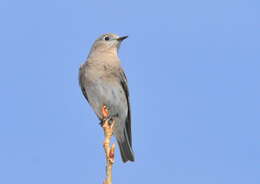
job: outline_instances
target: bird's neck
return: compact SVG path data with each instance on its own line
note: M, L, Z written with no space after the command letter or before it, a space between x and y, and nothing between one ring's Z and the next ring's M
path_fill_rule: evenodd
M111 49L107 49L103 50L100 49L92 50L89 55L88 58L89 61L93 61L98 62L96 61L103 62L109 62L110 64L114 64L118 65L120 60L119 59L117 52L117 49L113 49L115 48Z

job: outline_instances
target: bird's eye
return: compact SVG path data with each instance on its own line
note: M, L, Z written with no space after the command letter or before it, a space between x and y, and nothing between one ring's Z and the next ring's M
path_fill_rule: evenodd
M107 35L104 39L107 41L110 39Z

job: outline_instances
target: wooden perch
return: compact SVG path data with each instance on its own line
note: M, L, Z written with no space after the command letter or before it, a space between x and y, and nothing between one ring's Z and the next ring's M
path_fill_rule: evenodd
M106 159L106 178L103 183L104 184L112 184L112 168L114 161L115 148L115 144L112 145L112 147L110 147L110 140L112 136L113 128L114 121L110 126L109 120L105 120L104 124L103 122L103 127L105 139L104 138L103 146L105 151Z

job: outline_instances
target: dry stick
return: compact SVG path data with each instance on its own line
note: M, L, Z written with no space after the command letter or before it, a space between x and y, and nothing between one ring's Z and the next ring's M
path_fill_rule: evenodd
M105 120L104 124L103 125L104 134L105 138L103 143L104 151L105 149L106 161L106 177L103 183L104 184L112 184L112 168L114 161L115 144L114 143L110 149L110 140L112 136L113 128L114 121L111 125L109 122L109 120Z

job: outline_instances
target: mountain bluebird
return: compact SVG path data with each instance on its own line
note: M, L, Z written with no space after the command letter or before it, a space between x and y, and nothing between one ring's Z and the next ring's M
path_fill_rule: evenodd
M129 97L129 92L127 84L127 80L123 70L120 64L120 60L118 56L118 52L121 42L128 37L126 36L120 37L111 33L101 35L96 41L95 41L88 56L87 61L81 65L79 73L79 82L83 94L95 112L98 118L102 121L109 119L114 121L113 130L113 135L115 136L119 146L121 155L123 162L134 161L134 156L132 148L131 127L131 115Z

